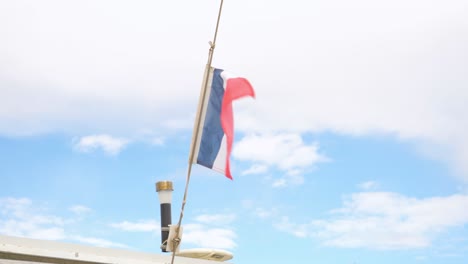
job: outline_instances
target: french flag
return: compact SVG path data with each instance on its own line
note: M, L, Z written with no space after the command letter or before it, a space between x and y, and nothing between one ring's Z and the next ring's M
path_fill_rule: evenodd
M234 127L232 103L235 100L246 96L255 97L253 88L247 79L234 76L224 70L215 68L210 68L209 72L207 87L203 100L202 107L200 114L200 129L196 138L193 162L217 171L223 174L230 179L232 179L229 160L234 138Z

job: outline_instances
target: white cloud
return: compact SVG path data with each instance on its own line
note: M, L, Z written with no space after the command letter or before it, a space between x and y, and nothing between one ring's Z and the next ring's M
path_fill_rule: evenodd
M71 207L68 209L74 213L74 214L79 215L84 215L92 211L90 208L82 205L75 205Z
M236 247L236 244L234 240L237 236L235 232L229 226L236 218L236 214L229 213L227 214L204 214L196 216L194 219L196 223L192 223L184 224L182 238L184 244L187 243L200 247L207 247L229 249ZM131 232L152 232L160 230L160 223L153 220L143 220L135 222L127 221L111 224L112 227L121 230Z
M276 226L281 231L287 232L299 237L313 237L321 240L323 244L334 247L388 249L404 249L428 247L439 234L446 232L453 227L460 227L468 224L468 211L462 209L468 207L468 195L458 195L443 197L434 197L422 199L407 197L396 193L384 192L364 192L353 194L344 201L343 207L332 211L332 216L328 219L315 220L305 224L294 224L285 216Z
M64 221L62 218L44 213L44 210L37 206L33 205L32 201L26 198L0 198L0 215L2 216L0 219L0 233L13 236L19 236L44 239L55 240L64 239L65 235L63 227Z
M260 135L252 134L241 139L237 144L233 152L234 157L241 160L260 162L266 165L275 165L280 169L287 171L297 168L302 168L307 167L324 159L318 152L318 147L316 144L308 145L304 143L300 135L296 134L276 134L278 135L266 134Z
M272 186L275 188L283 187L287 186L287 180L284 178L279 178L281 179L277 179L273 181Z
M104 134L99 135L93 135L82 137L78 141L75 145L75 149L81 152L89 152L93 151L97 149L101 149L105 152L111 155L116 155L130 142L126 139L121 138L117 138Z
M365 181L367 182L363 182L357 185L358 187L359 188L363 190L371 190L377 188L379 184L377 182L373 181Z
M267 208L258 206L257 207L255 201L251 200L243 200L241 203L243 209L244 209L251 213L257 218L263 219L267 219L272 218L277 216L279 211L278 208L274 207Z
M228 226L236 219L235 214L203 214L195 217L194 220L199 223L192 223L184 224L182 238L184 244L186 243L201 247L231 249L235 248L236 244L234 240L237 236L233 229ZM151 232L160 230L160 223L153 220L143 220L135 222L126 221L111 224L112 227L121 230L131 232Z
M199 85L193 85L203 72L203 64L195 66L206 54L194 55L198 49L205 46L206 42L186 48L181 42L169 43L161 42L161 37L176 37L180 34L173 35L174 30L185 30L186 26L167 15L170 11L189 17L191 12L183 11L174 3L165 3L163 9L161 4L145 1L135 5L110 1L95 2L86 0L79 3L52 1L41 4L30 3L38 13L29 13L18 3L0 3L1 25L8 22L9 26L0 26L0 30L7 41L2 41L0 55L0 87L4 87L1 98L10 98L1 101L0 126L2 133L23 134L56 131L76 132L81 133L112 128L127 131L150 124L159 128L162 121L167 120L169 109L172 119L186 115L174 106L195 106ZM174 48L181 48L178 53L186 58L185 63L172 63L173 56L167 53ZM168 22L175 25L169 32L166 27L154 27L149 25L161 25ZM77 13L86 14L87 20L79 23ZM189 10L198 7L193 3L186 3ZM194 37L191 29L185 36ZM182 72L185 78L175 78ZM121 20L122 15L131 19ZM190 23L201 23L195 20ZM7 127L16 123L15 127ZM11 30L18 32L13 35Z
M184 225L184 228L182 238L182 243L186 243L194 245L198 247L232 249L238 245L235 242L237 235L230 225L236 219L236 215L232 213L226 213L224 214L204 214L196 216L194 220L199 223L191 223Z
M112 247L129 248L126 245L100 238L74 235L67 231L67 228L74 229L78 227L76 219L67 219L46 213L46 209L27 198L9 198L0 198L0 234L22 237L50 240L72 240L97 246L104 247ZM89 212L90 208L80 205L76 205L68 208L73 212L79 215Z
M282 217L280 221L273 224L274 227L279 230L285 232L289 233L297 237L302 238L307 237L308 235L308 226L305 224L300 225L298 224L291 223L288 217Z
M57 227L52 227L50 228L46 228L40 229L30 230L30 232L21 234L22 233L12 234L18 236L26 236L32 238L38 239L57 240L61 240L66 238L66 236L63 228Z
M253 165L248 169L242 172L242 175L249 175L262 174L268 171L268 166L264 165L260 165L256 164L257 165Z
M165 138L163 137L155 137L153 138L152 138L150 142L151 142L152 145L161 146L165 144Z
M129 248L128 246L124 244L118 243L108 240L99 238L91 237L76 236L72 236L71 239L74 240L84 243L99 247L103 247L122 248Z
M264 209L266 208L257 207L254 211L254 215L259 218L264 219L270 218L278 214L278 210L276 208Z
M272 187L276 188L280 188L285 187L291 185L300 185L304 183L304 178L301 170L292 170L285 174L282 178L276 179L272 182Z
M290 184L303 184L303 179L302 175L303 170L319 162L327 161L325 157L318 153L319 146L316 144L307 145L299 134L251 134L241 139L234 147L233 156L240 160L258 163L242 174L266 171L269 166L274 166L285 173L284 178L274 180L273 187L281 187Z
M223 18L223 34L216 52L223 67L244 73L256 88L257 101L236 104L236 126L245 132L328 132L352 135L385 134L420 145L432 156L453 165L468 178L468 123L466 107L468 103L468 76L465 71L468 67L468 37L464 34L468 18L465 13L467 1L459 0L426 2L398 0L386 2L364 0L354 1L317 1L312 4L306 1L292 0L291 5L273 1L266 10L263 1L255 1L245 8L245 3L240 2L230 5L230 12L242 14L242 22L229 15ZM196 107L206 54L206 40L211 37L212 13L217 11L209 1L187 2L185 10L180 10L178 3L146 1L137 3L106 1L82 1L75 3L64 1L30 2L31 11L25 10L18 1L3 1L0 5L0 30L5 41L0 42L0 135L23 135L43 133L66 132L74 135L105 131L127 135L144 128L156 131L174 128L191 129L193 122L187 119ZM177 20L172 13L178 13L189 22ZM172 24L171 29L155 25ZM311 30L309 25L322 25ZM195 15L192 9L202 10Z
M163 127L167 128L171 130L186 130L193 129L193 126L195 118L195 114L191 114L193 115L186 116L176 119L168 119L166 120L162 123Z
M182 239L182 243L186 243L193 244L200 247L212 248L231 249L235 248L237 245L234 240L237 236L233 230L229 228L211 228L204 224L188 224L184 226Z
M151 232L160 230L160 223L156 221L152 220L142 220L135 222L125 221L118 223L113 223L112 222L111 227L125 231L131 231L142 232L140 231L147 232Z
M206 224L217 225L224 225L232 223L236 218L236 214L204 214L196 217L195 216L195 221Z

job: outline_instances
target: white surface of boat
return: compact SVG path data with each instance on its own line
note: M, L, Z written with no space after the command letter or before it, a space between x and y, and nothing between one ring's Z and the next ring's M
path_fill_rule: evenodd
M120 264L171 264L171 253L165 254L156 254L117 249L105 248L53 241L41 240L8 236L0 235L0 264L36 264L40 263L61 264L87 264L91 263ZM210 264L221 263L217 261L176 256L173 264Z

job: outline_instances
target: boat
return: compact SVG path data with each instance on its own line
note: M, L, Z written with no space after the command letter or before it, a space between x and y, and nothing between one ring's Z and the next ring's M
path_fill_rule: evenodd
M140 252L120 249L104 248L63 242L17 237L0 235L0 264L95 264L99 263L104 264L170 264L172 259L171 255ZM186 250L181 250L175 257L175 263L180 264L215 264L233 257L229 253L221 250L196 249Z

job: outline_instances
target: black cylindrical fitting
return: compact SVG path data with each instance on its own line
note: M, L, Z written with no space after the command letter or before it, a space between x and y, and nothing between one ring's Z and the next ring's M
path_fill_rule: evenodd
M162 203L161 205L160 203L161 215L161 248L163 252L167 252L166 247L167 249L167 244L171 242L166 240L168 240L169 232L169 225L171 225L171 204L169 203Z

